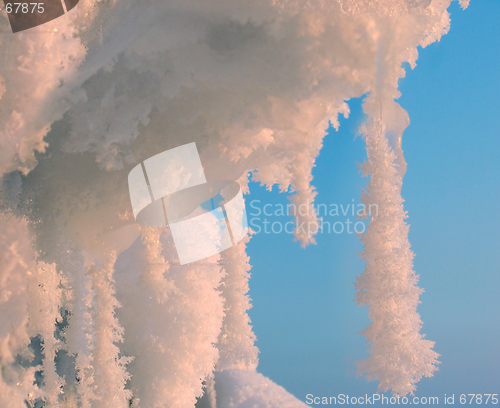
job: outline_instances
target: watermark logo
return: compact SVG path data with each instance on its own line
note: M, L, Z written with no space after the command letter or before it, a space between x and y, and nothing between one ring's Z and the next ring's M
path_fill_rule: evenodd
M378 204L355 204L354 199L349 203L316 204L308 202L298 205L293 203L285 205L268 203L264 204L257 198L249 202L250 210L250 218L249 225L256 234L293 234L301 232L310 236L317 234L366 234L367 220L378 216Z
M170 228L181 265L203 259L227 249L242 240L247 235L248 227L245 205L240 187L235 181L222 180L207 182L195 142L159 153L136 166L129 173L128 180L131 203L135 219L140 225L152 227Z
M63 15L71 10L78 4L79 0L45 0L42 2L28 2L20 0L16 1L3 0L5 7L13 33L26 30L43 24L53 20Z

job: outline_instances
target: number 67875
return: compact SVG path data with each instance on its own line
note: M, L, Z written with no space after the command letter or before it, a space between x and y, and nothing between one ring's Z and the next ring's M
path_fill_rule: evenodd
M20 13L20 12L25 14L28 13L35 13L35 8L38 13L43 13L44 11L44 6L43 8L44 3L7 3L6 5L6 9L7 13L16 13L14 14ZM30 10L31 7L31 12Z

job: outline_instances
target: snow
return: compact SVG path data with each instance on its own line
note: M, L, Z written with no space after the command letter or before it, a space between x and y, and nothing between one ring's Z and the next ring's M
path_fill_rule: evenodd
M166 150L195 141L208 180L233 180L247 193L249 179L292 193L290 201L311 207L297 218L297 224L317 222L311 173L329 123L338 127L338 115L349 115L346 100L368 94L363 107L368 116L364 129L368 158L361 171L371 177L362 201L379 205L379 216L371 220L367 235L362 236L367 269L357 282L357 303L370 305L371 324L364 333L371 345L369 359L359 363L360 371L397 395L412 392L421 376L431 376L437 364L433 343L424 339L416 310L419 295L400 192L405 166L400 140L410 118L395 101L399 96L398 79L405 74L402 63L416 64L418 49L438 40L449 30L448 0L255 0L81 1L70 13L43 25L15 34L9 33L6 14L0 15L0 180L0 393L3 405L15 408L27 406L68 407L127 407L129 396L136 407L193 407L205 384L217 406L304 406L299 401L257 372L258 351L247 311L251 306L248 290L250 263L245 250L249 237L227 251L188 265L179 266L170 232L135 225L127 187L127 175L136 164ZM30 337L42 341L41 364L29 350ZM297 228L295 238L305 246L314 242L314 235ZM35 372L42 370L44 379L34 384Z
M308 406L290 394L283 388L261 374L253 371L233 369L217 372L215 376L215 387L217 407L222 408L250 408L254 407L265 408L304 408Z

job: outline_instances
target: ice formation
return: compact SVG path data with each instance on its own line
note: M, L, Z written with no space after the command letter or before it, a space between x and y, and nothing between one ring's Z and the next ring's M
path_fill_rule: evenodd
M368 159L361 169L371 177L362 201L378 203L379 212L363 239L367 269L357 282L357 303L370 305L371 324L364 332L371 344L371 356L360 364L360 371L399 395L413 391L420 377L433 375L437 356L430 341L424 340L416 308L420 291L416 284L400 192L405 167L400 140L409 118L398 104L398 79L404 75L403 61L415 65L418 49L438 40L449 29L448 0L218 0L110 1L82 0L69 14L35 28L12 35L5 13L0 15L0 170L1 180L0 261L0 399L8 408L35 407L193 407L207 385L203 403L220 408L234 406L300 407L305 405L256 372L258 352L249 319L248 281L250 268L245 241L223 253L189 265L178 266L169 233L135 225L127 192L127 174L134 165L158 152L195 141L208 179L237 180L246 191L249 178L293 193L292 202L313 204L315 194L311 173L329 122L336 126L338 114L348 115L347 100L367 94L363 107L369 118L364 128ZM315 241L298 228L296 237L304 246ZM314 222L317 216L311 210L298 221Z

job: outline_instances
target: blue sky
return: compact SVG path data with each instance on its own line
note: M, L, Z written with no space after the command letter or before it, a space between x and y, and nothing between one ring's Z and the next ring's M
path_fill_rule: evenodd
M471 0L470 7L463 12L455 1L451 7L451 31L439 42L421 50L416 68L400 81L401 105L409 112L411 123L403 135L403 147L408 167L402 191L409 217L411 245L416 255L414 262L424 293L418 310L424 323L422 332L436 344L434 348L440 355L441 367L432 379L424 378L417 386L417 396L439 396L455 394L455 404L461 393L500 393L500 246L500 170L499 109L500 82L498 75L500 63L500 0ZM362 249L356 234L319 234L316 244L303 249L287 234L259 234L252 239L248 249L253 267L249 290L254 306L250 313L261 352L259 370L302 400L306 395L333 396L341 393L359 396L376 391L376 384L356 376L354 361L367 357L365 338L357 334L369 324L365 307L357 307L353 300L355 276L363 273L363 266L357 255ZM349 119L341 119L340 131L329 131L316 164L313 183L318 190L317 203L358 204L361 191L367 180L359 175L356 163L365 159L364 141L354 137L357 127L362 120L361 100L350 102L352 112ZM271 193L253 183L247 201L260 200L262 206L267 203L289 203L285 194ZM331 220L344 222L346 217L340 216ZM250 221L255 210L248 208Z

